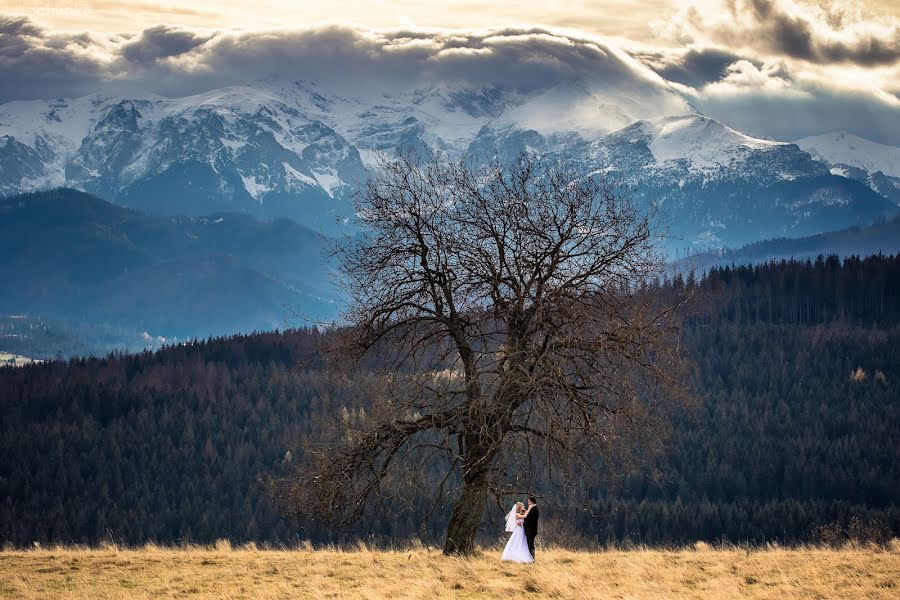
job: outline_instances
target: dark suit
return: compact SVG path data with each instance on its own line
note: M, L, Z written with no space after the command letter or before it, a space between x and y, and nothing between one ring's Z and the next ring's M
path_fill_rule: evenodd
M539 512L537 506L533 506L523 522L523 527L527 540L529 550L533 558L535 555L535 539L538 530Z

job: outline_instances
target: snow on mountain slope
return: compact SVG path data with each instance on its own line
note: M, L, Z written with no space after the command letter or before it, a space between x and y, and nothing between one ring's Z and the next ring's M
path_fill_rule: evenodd
M66 185L65 169L68 162L97 122L117 100L100 94L74 99L15 101L0 105L0 184L0 193L14 193Z
M598 166L608 166L620 171L622 165L660 171L677 171L690 175L701 175L714 178L729 171L745 168L748 160L772 151L786 149L791 145L749 137L713 120L697 115L682 115L640 121L593 142L588 147L588 160L594 160ZM783 177L790 178L795 174L785 172Z
M652 137L649 147L658 163L672 161L687 160L694 170L708 171L725 166L732 166L752 151L769 151L785 144L750 137L727 127L713 120L693 115L687 116L657 119L645 122L644 128Z
M892 177L900 177L900 148L874 142L846 132L841 131L803 138L794 142L801 148L830 165L847 165L865 170L869 173L881 172Z
M403 148L461 156L484 129L496 123L503 134L482 142L487 154L494 154L507 137L533 131L552 136L594 135L614 129L637 118L683 112L689 108L682 98L658 82L646 80L624 69L599 84L580 82L527 90L494 87L458 88L443 83L412 89L365 90L354 96L336 94L310 81L294 81L276 76L172 100L151 94L126 98L91 96L72 100L13 102L0 106L0 194L67 185L146 210L154 210L154 197L176 194L178 184L195 200L194 212L218 208L283 214L291 195L320 213L329 198L341 201L374 163L377 154ZM162 212L192 207L174 204Z
M496 127L513 124L522 129L532 129L545 136L560 133L575 132L587 141L626 126L638 120L692 112L692 108L684 99L667 89L649 82L639 80L626 82L603 82L599 84L582 81L565 82L533 96L507 111L497 120Z
M530 95L511 105L501 114L484 125L469 145L467 153L485 160L498 159L502 162L508 162L523 152L542 154L546 152L567 152L575 146L620 129L640 119L651 119L693 112L693 108L680 96L656 82L637 78L612 78L599 81L567 81Z
M219 210L240 210L264 216L290 216L317 226L347 212L350 187L366 176L366 170L355 147L321 119L352 110L353 101L320 91L311 83L262 81L254 84L232 86L188 97L171 99L150 95L125 99L94 96L70 100L14 102L0 106L0 195L68 185L116 202L157 213L202 215Z
M593 141L557 154L557 160L570 161L581 171L603 176L627 191L635 201L656 207L665 218L677 249L733 246L773 237L803 235L844 227L851 223L865 224L896 213L896 206L861 183L832 175L826 165L814 159L796 145L752 138L715 121L698 115L681 115L640 121Z
M752 138L698 114L683 98L658 81L636 75L624 67L594 77L526 89L495 86L461 88L442 83L407 89L364 90L339 94L314 82L272 77L180 98L166 98L150 94L126 98L95 96L69 100L16 102L0 105L0 195L57 186L71 186L120 204L156 214L198 216L224 211L240 211L264 218L287 216L319 230L337 226L352 215L351 192L367 175L379 154L404 149L486 160L512 161L524 151L575 164L585 173L614 173L618 180L639 190L647 201L674 208L686 238L726 244L847 224L879 218L887 209L879 202L899 188L890 176L851 178L870 186L864 193L795 145ZM771 190L777 183L797 181L776 194Z
M362 151L372 152L393 150L399 147L427 147L456 155L461 154L478 131L491 118L491 112L502 109L515 98L502 98L503 92L496 90L451 90L442 85L434 88L385 93L366 98L356 98L354 104L340 107L324 119ZM499 106L488 106L492 100Z
M111 104L116 103L114 99L98 95L69 100L52 100L14 101L0 105L0 127L5 135L9 135L34 148L40 136L51 130L61 145L76 149L83 138L87 135L101 110Z

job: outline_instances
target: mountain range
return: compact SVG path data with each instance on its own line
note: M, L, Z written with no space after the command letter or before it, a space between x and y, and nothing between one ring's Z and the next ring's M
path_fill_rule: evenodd
M58 319L79 319L87 322L117 324L145 334L146 339L201 337L308 324L308 320L334 318L339 301L330 283L328 261L321 255L326 241L320 234L287 219L260 221L237 212L200 217L160 217L121 207L79 191L60 189L19 195L0 201L0 293L0 314L29 314Z
M666 220L675 247L690 252L738 246L769 238L802 236L867 224L897 213L897 205L862 181L834 174L828 165L793 144L757 139L738 132L714 120L696 114L643 120L574 149L569 156L586 173L602 172L620 185L639 202L656 205Z
M82 98L9 102L0 106L0 195L65 186L82 190L114 203L157 215L203 216L228 210L263 218L287 217L326 234L353 217L350 197L384 153L389 155L399 149L504 162L526 151L576 166L583 174L605 176L640 201L663 209L677 248L682 251L737 246L766 238L805 235L870 223L897 213L900 196L899 149L840 134L785 143L752 138L698 113L685 99L661 83L634 76L616 76L603 81L575 81L529 90L498 87L455 89L444 84L417 89L340 94L315 83L274 77L181 98L166 98L149 94L121 97L95 95Z
M838 132L786 143L752 137L705 116L662 82L621 72L590 81L580 80L528 89L506 87L456 88L446 84L342 94L314 82L272 77L179 98L142 94L8 102L0 108L0 315L28 315L10 320L7 335L19 336L40 322L41 356L51 355L54 341L88 333L105 352L120 338L151 347L168 340L283 327L287 324L333 319L342 305L322 250L329 237L354 232L353 193L383 158L400 151L503 164L527 152L551 163L573 166L582 176L603 177L639 204L656 208L668 233L665 249L674 257L699 254L704 265L798 254L797 248L830 249L849 255L872 246L871 229L880 240L894 231L900 198L900 149ZM805 236L817 240L800 246L788 240ZM851 228L858 233L817 235Z
M880 194L900 204L900 149L870 141L842 131L804 138L796 142L799 147L807 151L815 158L830 166L831 173L861 181Z

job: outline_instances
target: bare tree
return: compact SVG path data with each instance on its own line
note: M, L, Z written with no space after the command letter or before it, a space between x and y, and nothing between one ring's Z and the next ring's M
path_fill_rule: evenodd
M304 468L279 489L279 499L294 511L350 523L388 488L411 490L416 474L441 463L446 473L426 491L436 498L455 493L443 551L447 554L471 553L489 496L515 490L523 471L540 462L546 471L581 464L592 470L598 459L628 444L629 432L654 432L659 386L678 390L672 359L677 357L675 308L662 306L641 289L660 266L656 250L660 238L651 220L596 177L582 177L562 167L541 167L526 155L508 168L470 169L467 165L405 156L384 163L357 198L356 208L366 233L342 242L336 250L353 304L346 315L349 324L339 335L341 350L368 365L368 413L344 417L340 432L310 457Z

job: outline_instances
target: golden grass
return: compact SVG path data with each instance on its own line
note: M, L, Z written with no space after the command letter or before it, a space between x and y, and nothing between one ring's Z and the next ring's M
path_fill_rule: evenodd
M761 598L798 599L849 598L900 598L900 542L895 540L891 548L789 549L774 547L759 550L715 549L700 543L692 549L672 550L639 549L590 552L540 548L536 565L519 565L499 562L499 550L487 550L472 558L449 558L432 549L383 551L323 549L259 550L254 547L233 548L225 541L210 547L161 548L151 545L134 551L108 547L99 549L59 548L0 552L0 598L54 600L181 598L205 599L386 598L514 598L519 597L631 599L646 598Z

